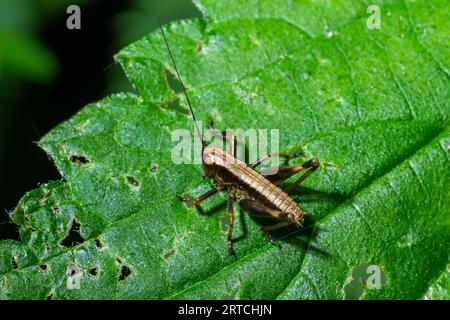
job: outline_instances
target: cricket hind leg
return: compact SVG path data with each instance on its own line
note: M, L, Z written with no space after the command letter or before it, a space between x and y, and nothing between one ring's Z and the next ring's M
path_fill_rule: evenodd
M283 190L287 193L291 191L300 184L316 170L320 165L319 161L313 158L304 163L300 165L289 167L290 166L274 167L268 168L261 171L261 175L262 175L266 178L273 183L277 185L284 181L288 179L297 173L306 169L310 169L306 172L297 180L290 186Z
M245 198L238 201L239 205L241 208L250 212L255 212L262 213L267 216L279 220L285 219L283 212L279 210L273 209L255 200L247 199ZM285 226L292 224L292 221L283 221L271 226L267 226L261 227L260 231L268 240L272 244L278 247L281 247L276 240L269 232L269 230L273 230Z
M300 166L281 166L279 167L271 167L261 170L260 174L274 184L277 185L282 182L286 180L300 171L304 169Z
M262 175L274 184L278 184L286 180L300 171L304 169L304 164L300 165L294 166L281 166L271 167L263 169L260 173ZM282 153L280 154L277 153L273 154L267 154L250 166L254 169L261 164L273 157L278 157L286 159L291 159L296 158L302 156L302 154L290 154Z
M293 159L301 156L303 154L295 154L279 153L276 153L272 154L267 154L262 157L256 161L256 162L249 166L253 169L254 169L263 163L271 158L276 157L287 159Z

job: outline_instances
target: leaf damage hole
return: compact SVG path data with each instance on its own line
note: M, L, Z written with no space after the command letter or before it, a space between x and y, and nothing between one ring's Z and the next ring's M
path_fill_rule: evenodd
M48 268L47 264L40 264L39 267L40 269L45 271L46 269L47 271L47 266Z
M26 211L23 211L23 216L24 220L28 223L30 223L30 220L28 216ZM30 226L29 227L30 229L34 229Z
M139 187L140 185L139 181L133 177L131 176L126 176L126 180L128 184L134 187Z
M380 289L382 287L387 283L387 277L385 273L381 267L377 265L369 264L363 264L354 268L353 268L343 288L344 298L346 300L354 300L361 299L368 291Z
M18 267L18 266L15 256L13 256L11 260L11 265L13 270L17 269Z
M102 249L103 247L103 245L101 241L99 240L101 239L95 239L95 244L98 249Z
M51 292L47 295L46 300L52 300L53 296L53 295Z
M163 259L167 260L168 259L175 254L176 250L173 248L171 249L165 253L163 255Z
M117 256L116 260L120 266L120 273L118 277L118 281L124 281L126 278L130 276L132 272L130 268L122 263L121 259L118 257Z
M153 174L157 173L158 171L158 167L157 165L153 165L149 168L149 172Z
M77 162L82 164L86 164L90 163L90 160L84 156L75 155L71 155L69 159L72 163L76 163Z
M45 192L37 197L36 200L39 202L43 202L47 199L52 195L52 191L47 191L49 192Z
M122 265L119 277L118 278L119 281L123 281L124 280L129 276L131 275L131 269L128 267L124 265Z
M61 245L66 247L71 248L84 242L85 241L83 237L81 236L80 231L80 224L74 219L73 218L72 225L67 236L62 240L60 242Z
M53 208L52 206L52 210L55 215L58 215L60 212L60 208L58 206L54 206Z
M92 268L89 270L88 271L90 275L95 276L99 273L98 272L97 268L93 267L95 268Z
M80 273L81 271L81 269L76 266L72 265L67 269L67 276L69 277L73 277Z

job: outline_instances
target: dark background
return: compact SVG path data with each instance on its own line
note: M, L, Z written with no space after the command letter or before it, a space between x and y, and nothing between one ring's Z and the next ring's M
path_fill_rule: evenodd
M35 143L46 133L58 124L70 117L87 104L103 98L109 93L132 90L125 76L118 65L114 63L113 55L126 45L157 28L157 21L160 17L163 23L183 18L200 17L200 13L189 0L116 0L112 1L20 0L0 0L0 175L1 186L0 199L0 239L18 239L17 227L9 222L8 211L12 211L20 199L25 193L50 180L57 180L61 178L54 165L44 152ZM65 10L69 4L78 4L81 9L81 30L70 30L65 26L68 15Z

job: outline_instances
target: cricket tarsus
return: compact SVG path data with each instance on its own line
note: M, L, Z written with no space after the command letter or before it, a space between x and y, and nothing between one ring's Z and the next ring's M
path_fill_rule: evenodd
M275 246L281 249L281 246L277 241L268 231L265 227L262 227L260 230L263 236L265 236L270 243Z
M212 179L217 183L215 187L196 198L181 195L179 199L185 202L189 207L196 206L223 189L228 189L228 209L229 223L227 235L227 245L229 254L236 257L233 242L234 212L233 203L236 198L241 208L252 212L259 212L280 222L273 225L262 227L261 231L267 238L269 242L277 246L276 240L270 235L269 231L291 225L302 226L306 214L288 194L314 172L321 165L316 159L312 159L300 165L289 167L280 167L271 175L258 173L254 169L267 160L273 157L279 157L290 159L300 156L288 154L269 154L263 157L250 166L236 158L236 138L231 131L222 132L214 129L212 123L209 123L209 129L215 137L230 138L230 154L218 148L206 145L197 123L186 89L180 75L161 23L159 24L169 55L182 88L198 135L201 139L202 145L202 164L205 178ZM308 169L305 173L290 186L282 191L277 185L299 172Z

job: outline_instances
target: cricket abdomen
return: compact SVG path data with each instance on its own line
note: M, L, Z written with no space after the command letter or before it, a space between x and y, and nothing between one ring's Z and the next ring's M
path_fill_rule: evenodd
M263 198L274 207L279 210L289 215L293 215L293 217L302 216L303 214L302 210L298 206L296 202L278 187L272 183L267 179L263 176L258 173L251 168L247 166L240 176L240 180L245 184L247 189L253 190L258 197Z
M213 147L206 147L203 151L204 163L208 168L211 173L211 177L213 177L220 183L227 185L233 185L241 188L255 195L255 197L262 199L271 206L283 212L291 219L296 221L303 217L304 213L299 207L295 201L279 188L259 173L254 170L238 159L233 157L221 149Z

